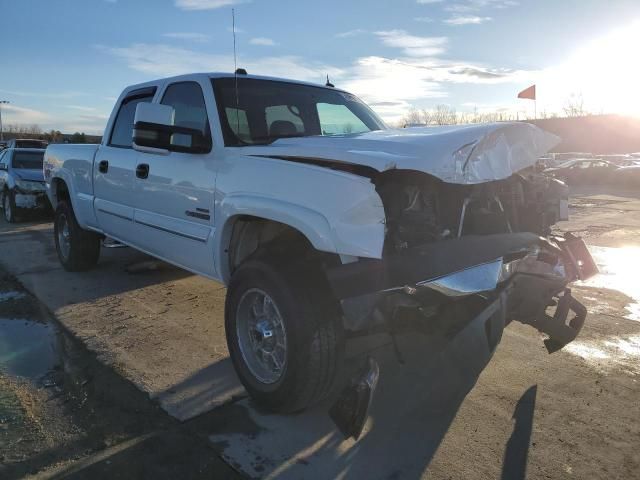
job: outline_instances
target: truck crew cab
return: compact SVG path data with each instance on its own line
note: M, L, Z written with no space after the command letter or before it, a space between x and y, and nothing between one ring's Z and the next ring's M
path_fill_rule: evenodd
M200 74L158 80L126 88L116 102L100 145L50 145L46 151L44 169L49 197L55 209L55 242L60 261L67 271L82 271L96 266L104 236L226 285L225 326L230 355L241 381L255 401L277 412L296 412L319 400L330 390L340 366L345 335L381 328L396 331L399 325L428 335L442 334L451 338L467 326L477 323L487 350L494 350L511 319L527 323L550 335L549 347L558 348L575 338L587 314L566 287L570 282L593 275L595 268L582 240L572 236L550 237L552 224L567 217L567 186L534 170L535 161L558 141L555 137L525 122L458 126L391 129L357 97L338 88L243 74Z

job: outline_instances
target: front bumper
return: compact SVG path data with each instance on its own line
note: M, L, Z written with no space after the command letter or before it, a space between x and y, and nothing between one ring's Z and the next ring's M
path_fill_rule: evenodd
M49 205L49 201L46 192L22 192L15 194L15 204L17 208L26 209L41 209L45 208Z
M451 336L482 316L485 310L499 307L502 328L513 320L531 325L548 335L547 348L551 351L566 345L578 335L586 319L586 310L572 295L567 287L573 280L583 280L597 273L597 269L583 241L569 234L552 241L527 233L467 237L424 245L382 260L366 260L333 268L327 272L334 293L341 303L347 330L364 331L377 327L387 328L392 332L408 326L429 333L436 331L449 332ZM494 335L487 340L493 349L498 344Z

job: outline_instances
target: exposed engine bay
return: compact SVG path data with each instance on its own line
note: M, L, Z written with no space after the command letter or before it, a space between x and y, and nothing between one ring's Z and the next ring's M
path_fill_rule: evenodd
M387 220L386 252L396 252L422 244L473 235L482 235L519 232L531 232L545 237L551 233L551 226L561 220L567 219L568 188L563 183L537 173L516 174L504 180L472 185L450 184L424 173L398 170L385 172L376 179L376 188L383 201Z

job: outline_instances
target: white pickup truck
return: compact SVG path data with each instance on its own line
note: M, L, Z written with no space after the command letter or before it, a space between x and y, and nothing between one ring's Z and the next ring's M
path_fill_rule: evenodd
M191 74L127 87L117 101L100 145L50 145L45 152L44 173L51 202L55 209L55 241L61 264L71 272L95 267L105 236L228 286L225 313L226 334L232 360L245 389L261 404L280 412L299 411L327 394L340 367L346 336L379 330L395 333L404 329L451 337L473 323L477 325L489 352L494 350L507 323L518 319L550 335L549 348L558 348L575 338L587 314L566 287L571 281L588 277L596 270L583 242L574 236L550 237L552 225L567 216L568 187L535 171L536 159L556 144L557 138L527 123L503 123L449 127L390 129L356 96L332 87L249 75L241 71L234 74ZM551 316L548 305L557 305Z

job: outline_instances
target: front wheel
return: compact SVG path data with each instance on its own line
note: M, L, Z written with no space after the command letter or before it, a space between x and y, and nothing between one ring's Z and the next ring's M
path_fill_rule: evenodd
M343 352L342 328L336 309L332 308L325 290L306 276L280 268L262 260L249 260L234 273L228 288L225 309L225 328L230 355L238 376L252 398L261 405L272 411L286 413L300 411L320 400L330 391Z
M12 191L6 190L2 197L2 205L5 219L7 223L16 223L16 212L15 197Z
M96 265L99 257L100 249L100 238L98 234L88 231L82 229L77 222L75 215L71 206L67 201L60 201L57 206L54 219L54 234L56 249L60 262L65 270L70 271L82 271L87 270Z

